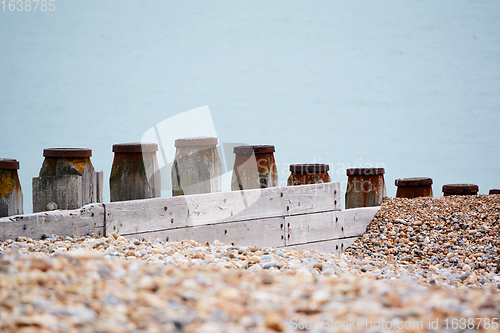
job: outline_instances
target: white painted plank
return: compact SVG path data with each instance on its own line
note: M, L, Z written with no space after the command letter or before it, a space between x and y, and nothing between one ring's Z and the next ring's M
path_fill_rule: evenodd
M0 218L0 240L15 239L19 236L24 236L35 239L39 239L45 233L66 236L80 236L92 233L100 236L104 236L104 208L102 204L88 204L79 209L71 210L60 210L23 215L19 215L2 218Z
M350 238L327 240L316 242L307 243L295 245L285 246L287 248L292 248L300 250L313 250L331 253L339 254L343 252L350 246L351 246L358 237L350 237Z
M275 247L285 245L284 236L284 218L278 217L272 218L248 221L206 225L183 228L163 230L143 233L121 234L128 238L135 238L139 239L146 238L161 238L170 241L181 241L185 239L194 240L200 243L210 242L211 243L217 239L223 243L245 246L250 246Z
M172 197L125 201L106 204L106 231L126 234L174 228L198 226L207 224L222 223L250 220L335 210L340 210L340 183L325 183L319 184L277 188L259 189Z
M292 245L331 239L343 238L362 235L380 207L371 207L350 209L342 211L337 211L291 216L285 218L286 230L286 245Z
M309 185L289 186L281 188L288 215L311 213L335 210L341 211L340 188L340 183L336 182L326 183Z

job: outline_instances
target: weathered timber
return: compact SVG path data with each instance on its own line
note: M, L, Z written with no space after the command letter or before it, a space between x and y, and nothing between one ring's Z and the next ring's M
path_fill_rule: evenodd
M432 186L433 182L431 178L425 177L414 177L412 178L404 178L395 180L395 184L397 187L396 197L401 198L406 198L429 197L433 197L433 193Z
M475 195L477 194L479 189L478 185L472 184L448 184L442 186L443 196L460 195Z
M310 184L324 183L332 181L328 173L329 168L329 164L292 164L289 168L291 174L287 180L287 185L292 186Z
M109 180L110 186L110 198L111 202L120 201L142 199L161 197L161 178L156 153L158 149L158 145L153 143L127 143L125 144L117 144L113 145L114 158Z
M385 169L383 168L352 168L346 170L348 178L347 187L345 197L345 208L369 207L376 206L380 206L384 197L386 196L386 190L384 177Z
M372 220L379 208L380 207L367 207L353 210L336 211L290 216L285 218L286 234L286 245L294 245L311 242L315 242L323 240L328 240L334 238L342 238L358 236L364 233L367 226ZM367 220L367 224L362 222Z
M90 160L91 150L82 148L53 148L43 150L45 158L39 173L39 177L33 179L33 211L37 212L58 209L76 209L90 203L102 202L103 175L102 172L96 172Z
M238 146L233 148L233 152L235 153L235 161L233 169L231 184L231 189L234 191L252 189L275 187L278 186L278 173L274 157L275 147L271 145L254 145L252 146Z
M187 239L194 240L200 243L211 242L218 240L225 244L229 244L247 246L257 245L267 247L276 247L285 245L284 221L284 217L275 217L255 220L201 225L197 226L153 231L149 233L121 234L126 237L143 238L160 238L169 241L181 241Z
M35 239L40 239L44 233L65 236L80 236L89 234L104 235L104 204L89 204L75 210L60 210L30 214L13 216L0 218L0 240L15 239L19 236L24 236Z
M16 159L0 159L0 217L10 216L12 215L23 214L23 196L21 186L18 175L19 163Z
M210 224L260 219L272 217L282 217L297 214L301 214L340 210L340 183L325 183L324 184L304 185L291 187L260 189L204 194L166 198L158 198L146 200L136 200L124 202L117 202L106 204L106 231L130 235L134 233L152 232L156 230L161 230Z
M311 249L338 253L346 249L358 236L362 235L380 207L358 208L341 211L339 203L340 195L340 183L324 183L323 184L301 185L289 187L260 189L137 200L88 205L76 210L56 211L14 216L0 219L0 238L4 240L9 238L14 239L20 236L39 238L45 233L61 235L83 235L91 233L103 235L115 232L128 238L160 238L170 241L180 241L186 239L192 239L201 243L217 240L227 244L273 247L291 247L301 249Z
M338 254L344 252L344 250L354 243L354 241L359 237L352 237L348 238L327 240L325 240L316 242L312 242L295 245L285 246L287 248L292 248L300 250L308 250L317 251L330 252Z
M193 138L177 139L175 142L176 151L171 171L172 183L172 196L222 192L222 164L220 160L216 146L219 139L212 137L202 138Z

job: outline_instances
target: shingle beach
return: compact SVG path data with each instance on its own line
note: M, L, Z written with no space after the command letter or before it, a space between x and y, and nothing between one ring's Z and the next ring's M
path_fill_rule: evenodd
M42 240L21 238L0 243L0 332L293 332L302 329L309 332L457 332L482 331L499 332L500 311L500 195L479 195L409 199L387 198L364 234L341 256L316 251L234 246L218 242L201 244L188 240L181 242L167 242L161 239L127 239L114 233L104 238L47 236Z

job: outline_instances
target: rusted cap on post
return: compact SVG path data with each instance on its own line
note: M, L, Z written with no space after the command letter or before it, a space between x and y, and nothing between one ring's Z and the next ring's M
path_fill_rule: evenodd
M433 182L431 178L423 177L411 177L413 178L408 178L396 179L395 182L395 186L413 187L425 186L429 186L433 184Z
M368 176L377 175L381 175L385 174L385 169L383 168L350 168L352 169L347 169L346 172L348 176L357 176L361 175Z
M189 138L177 139L175 142L175 147L180 147L199 146L216 146L218 143L218 139L215 137L191 137L193 138Z
M19 169L19 163L17 160L13 159L0 159L0 170L15 170Z
M490 196L492 194L500 194L500 189L490 189L489 192Z
M448 185L443 185L442 188L443 193L457 195L459 195L476 194L478 191L478 186L473 184L446 184Z
M154 152L158 151L158 145L155 143L142 143L138 142L140 143L132 143L114 144L112 150L113 152L118 153L135 153L150 152Z
M327 164L293 164L291 165L290 165L289 169L292 173L301 174L326 173L329 169L329 165Z
M257 154L274 153L276 148L272 145L252 145L250 146L238 146L234 147L233 151L235 154L248 155L253 154L251 153Z
M92 155L92 151L91 149L83 148L50 148L48 149L44 149L43 154L44 157L67 158L82 158L91 157Z

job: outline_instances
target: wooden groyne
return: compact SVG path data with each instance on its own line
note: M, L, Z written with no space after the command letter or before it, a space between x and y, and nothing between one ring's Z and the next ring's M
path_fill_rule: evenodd
M13 239L22 236L33 238L41 238L43 234L53 234L65 236L93 234L105 236L113 232L128 238L160 238L170 241L180 241L186 239L192 239L198 242L212 242L216 239L224 243L242 245L255 245L269 247L289 247L313 249L340 253L365 232L366 228L380 207L371 207L340 210L340 183L325 183L320 184L268 188L179 196L173 197L90 204L75 210L60 210L0 218L0 240Z

